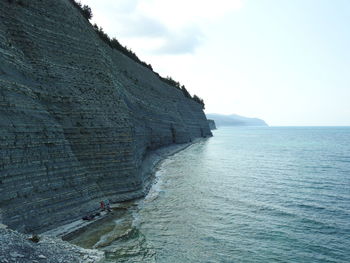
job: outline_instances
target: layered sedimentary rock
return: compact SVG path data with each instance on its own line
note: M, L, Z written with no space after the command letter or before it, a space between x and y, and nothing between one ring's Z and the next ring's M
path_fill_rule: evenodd
M216 126L215 121L211 119L208 119L208 124L210 129L212 130L216 130L217 129Z
M10 1L0 0L0 7L0 221L20 231L39 232L73 220L96 208L99 200L108 198L114 201L126 200L142 196L149 181L148 175L140 170L144 158L150 150L174 143L188 142L197 137L204 137L212 135L201 105L183 96L181 91L164 83L150 70L112 49L99 39L89 23L72 5L69 0L32 0Z

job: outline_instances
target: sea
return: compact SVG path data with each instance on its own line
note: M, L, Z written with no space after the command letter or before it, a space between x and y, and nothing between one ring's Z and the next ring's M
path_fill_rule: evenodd
M155 175L155 183L146 198L133 203L124 215L115 219L109 230L102 233L90 246L106 252L106 262L158 262L162 263L183 262L342 262L350 262L350 127L220 127L213 132L214 136L196 143L163 161Z

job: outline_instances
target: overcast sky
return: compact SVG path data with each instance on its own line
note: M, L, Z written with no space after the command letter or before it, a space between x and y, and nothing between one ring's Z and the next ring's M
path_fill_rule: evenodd
M204 99L207 113L238 114L250 117L260 117L272 125L350 125L350 0L175 0L81 0L91 7L94 15L93 20L112 37L116 37L122 44L131 48L140 58L153 66L154 70L165 76L170 76L185 85L192 94L196 94Z

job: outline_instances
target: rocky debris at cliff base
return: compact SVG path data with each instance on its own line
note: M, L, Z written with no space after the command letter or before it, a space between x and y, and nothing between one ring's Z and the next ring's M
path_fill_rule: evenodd
M11 262L22 263L94 263L101 262L104 258L104 253L100 251L88 249L84 249L59 239L42 236L39 242L35 243L29 240L30 236L8 229L0 228L0 263L13 263Z

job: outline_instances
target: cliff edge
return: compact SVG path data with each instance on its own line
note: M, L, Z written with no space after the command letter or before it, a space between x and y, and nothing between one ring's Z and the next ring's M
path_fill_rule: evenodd
M216 129L216 124L214 120L210 119L206 120L208 121L209 128L212 130L216 130L217 128Z
M108 199L117 202L143 196L150 181L149 174L141 171L142 164L148 152L166 145L189 142L196 138L212 136L207 121L200 104L188 98L179 90L163 82L154 72L106 45L97 35L90 24L68 0L8 0L0 2L0 178L0 221L14 229L26 232L40 232L79 218L84 214L97 208L99 200Z

